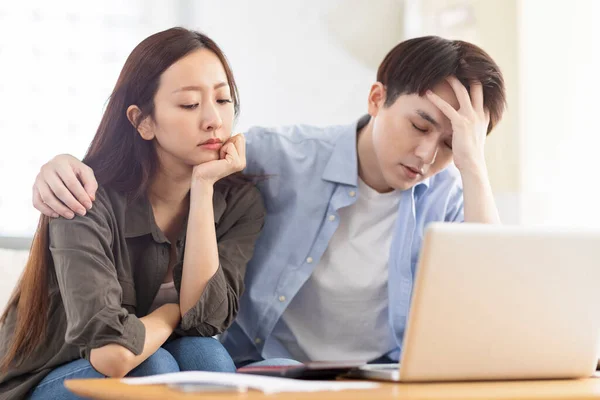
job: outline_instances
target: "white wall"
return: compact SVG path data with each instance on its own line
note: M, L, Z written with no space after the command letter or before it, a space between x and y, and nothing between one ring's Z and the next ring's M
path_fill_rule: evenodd
M103 109L126 58L137 43L149 35L178 23L178 2L157 0L105 0L101 2L83 2L75 0L58 0L50 1L0 1L0 235L30 236L36 228L39 214L31 205L31 190L34 179L41 165L57 154L69 153L82 158L96 131Z
M522 0L520 4L520 56L522 119L521 131L523 195L522 200L523 222L529 224L560 225L575 225L600 228L600 191L597 180L600 140L599 100L600 82L598 75L600 68L600 2L593 0L562 1Z
M387 5L388 28L383 32L376 19L379 8L370 2L360 1L326 0L287 1L273 0L257 0L252 2L192 1L194 9L187 26L207 33L221 46L231 62L241 94L242 112L237 129L243 130L253 125L269 126L300 123L322 125L350 123L366 112L368 90L376 77L376 67L383 57L382 48L391 49L391 43L399 42L402 26L401 1L381 1L381 5ZM366 48L351 48L352 32L357 46L365 43L364 37L370 30L371 36L380 39L370 43L373 48L368 62L362 62L352 56L351 51L364 52ZM395 26L390 24L393 20L397 21ZM348 49L343 44L351 44Z

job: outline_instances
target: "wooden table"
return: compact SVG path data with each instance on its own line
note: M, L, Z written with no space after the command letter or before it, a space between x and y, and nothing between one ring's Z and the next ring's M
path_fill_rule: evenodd
M268 400L281 399L318 400L316 399L335 400L394 399L400 400L411 399L492 399L600 399L600 378L578 380L528 381L462 383L405 384L382 383L380 388L373 390L358 390L334 392L300 393L287 393L272 395L265 395L260 392L251 391L244 393L187 394L172 390L164 386L134 386L123 384L117 379L89 379L65 381L65 386L75 394L97 400L126 400L141 399L145 400L182 399L254 400L263 399Z

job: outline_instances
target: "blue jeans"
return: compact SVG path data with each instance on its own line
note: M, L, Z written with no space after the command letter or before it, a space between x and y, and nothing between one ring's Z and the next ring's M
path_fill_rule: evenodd
M152 355L127 375L129 377L138 377L182 371L202 371L235 372L235 366L227 351L216 339L209 337L182 337L165 344ZM104 376L96 371L86 359L80 359L68 363L54 369L34 388L29 398L33 400L41 399L68 400L82 399L67 390L62 383L67 379L79 379L104 378Z

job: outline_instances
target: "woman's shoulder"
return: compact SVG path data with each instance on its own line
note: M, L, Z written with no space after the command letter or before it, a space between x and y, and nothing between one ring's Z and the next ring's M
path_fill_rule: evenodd
M234 176L219 182L215 186L215 195L214 206L223 208L223 216L230 215L239 216L244 215L253 219L263 219L266 213L264 203L260 192L255 185L250 179L243 176Z
M116 209L126 207L128 202L128 198L126 194L104 185L99 185L98 189L96 193L96 202L95 200L94 205L97 203L108 209Z
M116 191L110 188L100 185L95 194L95 200L93 201L92 208L86 211L86 214L82 216L76 214L75 218L69 220L61 217L50 221L51 226L69 225L75 223L82 225L91 225L108 226L113 225L113 223L124 210L127 203L127 198L125 194Z

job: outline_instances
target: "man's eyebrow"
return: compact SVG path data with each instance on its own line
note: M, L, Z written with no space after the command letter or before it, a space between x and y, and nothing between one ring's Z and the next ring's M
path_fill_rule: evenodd
M172 92L175 93L185 91L201 91L203 88L200 86L191 85L189 86L185 86L177 89ZM218 83L212 88L215 89L215 90L225 86L229 86L227 82L222 81Z
M416 113L422 118L431 123L438 128L440 127L440 124L432 117L427 113L426 112L421 110L417 110Z

